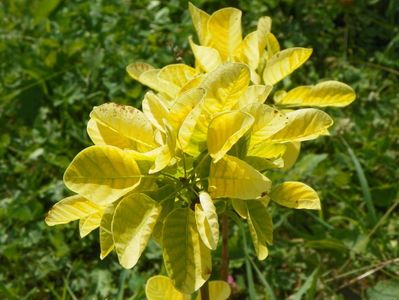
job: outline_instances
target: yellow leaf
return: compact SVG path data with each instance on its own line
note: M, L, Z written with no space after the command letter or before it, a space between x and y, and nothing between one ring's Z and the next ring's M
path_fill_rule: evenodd
M246 202L245 200L237 199L231 199L233 208L240 217L244 219L247 219L248 215L248 211L247 209Z
M254 247L256 255L259 260L263 260L267 258L268 254L268 252L267 243L259 238L259 237L253 224L252 225L252 221L248 218L247 220L250 233L251 237Z
M241 44L241 61L247 64L252 70L256 70L258 66L260 57L259 46L259 41L258 37L259 37L257 30L253 32L249 33L244 39Z
M218 218L215 206L211 198L208 193L204 192L200 192L199 196L200 204L195 204L195 217L198 230L200 236L203 242L210 250L216 250L219 238L219 227Z
M321 135L325 135L329 133L327 129L333 124L333 121L329 115L322 111L312 108L307 109L301 109L289 112L285 115L288 117L288 123L279 131L270 137L270 140L277 142L297 142L314 139Z
M162 245L163 245L163 256L166 270L173 283L175 288L184 293L190 294L199 289L209 278L211 273L212 267L210 251L203 243L199 236L196 226L195 216L193 211L188 208L177 208L167 216L164 222Z
M180 90L176 97L180 97L181 96L185 93L192 89L198 88L202 82L205 76L204 74L201 74L196 76L185 84ZM173 102L172 103L173 105Z
M271 185L270 180L248 164L241 160L233 156L225 155L221 160L216 163L212 163L211 166L209 180L209 191L212 198L218 198L222 197L242 199L244 200L249 199L255 199L260 197L269 192Z
M151 235L153 229L155 225L161 209L156 201L153 200L144 194L132 194L123 198L116 207L112 223L112 234L114 239L115 247L120 263L123 267L129 269L135 266L146 246Z
M203 45L207 45L208 43L209 38L208 29L208 22L210 17L207 13L202 10L198 8L190 2L189 3L189 10L192 20L194 26L198 36L200 44Z
M107 103L94 108L90 114L91 118L105 126L109 127L123 136L143 145L147 147L154 147L155 144L154 139L154 132L150 122L140 110L130 106L121 105L114 103Z
M258 259L262 260L266 258L268 254L267 243L270 244L273 242L273 237L272 220L267 210L267 208L264 202L255 200L246 201L248 212L248 219L247 219L251 236Z
M245 157L245 161L258 170L262 170L276 168L281 168L284 166L284 162L281 157L283 156L286 150L286 144L279 144L273 143L267 140L254 146L249 148L247 152L247 156Z
M186 153L194 157L200 154L206 147L207 133L207 129L209 122L210 115L204 110L204 99L190 111L182 123L178 133L178 138L179 144L182 150Z
M257 30L259 45L258 43L259 51L258 49L259 53L260 56L263 52L266 46L267 40L267 35L270 33L271 29L272 21L270 17L266 16L259 18L257 25Z
M102 211L102 207L95 203L79 195L74 195L63 199L58 202L51 208L46 217L45 221L47 225L51 226L68 223L72 221L84 218L92 214Z
M139 62L140 63L135 63L129 64L126 68L126 70L130 76L134 79L138 81L140 77L140 75L149 70L155 69L150 65L145 63Z
M251 130L251 136L249 148L251 148L258 144L263 142L268 139L274 134L279 131L286 126L287 121L287 117L281 112L276 109L264 104L257 103L253 103L243 108L243 110L253 116L255 120Z
M310 187L301 182L289 181L290 182L285 182L274 187L270 195L272 200L277 203L281 205L285 206L289 208L304 209L314 209L319 210L321 209L320 202L317 192Z
M158 78L163 82L167 82L170 90L173 96L177 95L181 88L196 76L196 70L188 65L182 64L172 64L166 66L162 68L158 74Z
M173 104L170 110L170 121L172 125L175 129L179 129L189 113L198 105L205 95L205 90L200 88L196 88L188 91L178 97Z
M286 145L284 144L278 144L265 140L266 141L256 144L255 146L248 149L247 156L254 156L268 159L272 159L280 157L285 153L286 149Z
M145 289L146 296L148 300L190 300L191 296L188 294L184 294L173 287L172 281L168 277L159 275L149 278L146 284Z
M152 235L153 239L160 245L162 245L162 236L163 224L166 217L174 208L174 204L175 202L174 195L177 193L173 190L171 195L166 196L166 199L164 199L159 202L162 209L157 221L156 225L154 227Z
M207 91L205 102L206 108L209 112L215 113L224 111L230 109L236 105L240 98L245 93L250 81L250 72L247 66L241 63L227 63L220 66L214 71L208 74L206 78L202 81L201 87Z
M284 162L281 157L277 158L273 158L269 159L255 156L247 156L245 159L246 162L253 167L258 170L262 172L269 169L274 169L278 168L279 169L283 168L284 164Z
M264 83L268 85L273 85L275 84L290 74L308 60L312 52L312 49L304 48L290 48L279 52L272 56L267 62L266 66L264 70L263 77Z
M219 114L213 118L209 125L208 132L207 142L208 146L208 150L215 163L222 158L232 147L250 128L254 122L254 118L250 114L239 111L230 111Z
M103 214L103 210L102 210L87 216L81 219L80 218L79 227L80 237L82 238L86 236L91 232L100 226L101 219Z
M237 105L238 108L243 108L248 105L255 103L259 103L260 104L264 103L272 89L272 86L268 85L269 86L261 85L250 85L245 92L240 98Z
M284 167L281 169L286 170L287 170L291 168L295 163L300 153L301 143L299 142L290 142L284 144L286 148L286 150L282 156L282 158L284 162Z
M194 43L190 36L189 40L190 46L193 52L196 62L202 70L203 70L207 73L211 72L217 68L218 66L222 64L222 60L219 53L216 49L209 47L204 46L200 46Z
M220 66L214 71L208 74L202 83L200 87L204 88L207 92L205 99L198 104L187 116L182 125L179 131L178 137L180 144L182 150L189 155L196 156L206 148L207 132L209 123L214 114L228 110L235 106L241 96L245 91L249 83L249 70L246 65L238 63L229 63Z
M87 132L90 138L95 145L108 145L115 146L122 149L126 148L135 149L137 148L137 143L131 139L126 137L118 132L98 122L93 119L89 119L87 126Z
M164 105L158 96L152 92L147 92L144 97L142 104L142 109L144 114L151 123L162 132L165 133L164 120L169 120L169 112L168 108Z
M209 299L214 300L226 300L230 297L231 291L230 285L227 282L218 280L219 281L209 281L208 285L209 293ZM197 300L201 300L201 295L202 294L198 293L196 299Z
M208 24L208 31L211 35L210 46L218 50L220 54L223 61L233 58L235 52L240 45L242 40L241 25L241 11L237 9L229 7L221 9L213 13L209 19Z
M354 101L356 97L354 90L349 86L343 83L336 81L326 81L313 86L301 86L293 89L286 93L285 96L279 99L278 105L299 106L313 106L324 107L329 106L342 107L348 105Z
M91 146L80 152L74 159L68 167L64 175L64 183L69 189L98 204L106 204L111 203L135 188L140 182L141 174L136 162L129 153L112 146Z
M149 170L149 174L152 174L160 171L167 167L170 163L171 164L175 163L175 159L174 159L176 147L176 137L172 127L166 122L165 123L166 143L165 145L161 147L161 150L154 163L153 167Z
M161 93L166 96L170 98L173 98L176 92L176 88L173 85L173 84L167 81L160 79L158 75L162 71L159 69L151 69L142 73L139 78L138 81L142 84L156 91Z
M268 56L271 57L277 53L280 52L280 46L278 41L276 37L270 32L269 32L266 37L267 37L266 44L267 44Z
M100 225L99 233L100 247L100 259L103 260L114 248L114 242L112 232L112 221L116 207L119 202L114 202L106 207L101 220Z

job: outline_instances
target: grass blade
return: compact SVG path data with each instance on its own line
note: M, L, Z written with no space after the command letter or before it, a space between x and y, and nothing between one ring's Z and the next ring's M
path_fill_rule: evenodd
M372 222L374 225L377 221L376 213L370 190L367 179L365 175L364 171L358 159L353 150L345 140L344 138L340 138L345 146L352 161L354 165L361 187L364 198L368 211L369 216Z
M257 296L255 288L250 260L249 254L248 251L248 247L247 243L246 234L244 228L241 223L241 227L243 238L243 244L245 257L245 261L246 273L248 287L249 295L250 300L256 300Z
M300 289L293 295L292 300L301 300L305 294L306 292L307 296L306 299L313 299L316 289L317 279L318 281L319 275L319 267L317 267L307 279Z
M255 263L251 257L250 260L250 261L254 269L258 276L258 278L262 284L263 284L268 295L268 296L267 300L277 300L271 287L267 281L264 276Z

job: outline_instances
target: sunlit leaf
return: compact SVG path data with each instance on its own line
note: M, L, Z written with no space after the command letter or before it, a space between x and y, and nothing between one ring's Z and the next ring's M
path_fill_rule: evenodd
M271 57L277 53L280 52L280 46L278 41L274 35L270 32L267 34L267 38L266 45L267 43L268 56Z
M114 202L106 207L101 220L100 225L99 233L100 247L100 259L104 259L114 248L114 242L112 232L112 220L114 215L115 209L118 203L119 202Z
M72 221L84 218L92 214L103 211L102 210L101 206L79 195L75 195L63 199L58 202L51 208L46 217L45 221L47 225L51 226L68 223Z
M306 62L312 53L312 49L302 48L290 48L285 50L278 52L269 59L266 66L264 70L263 77L264 83L268 85L273 85L275 84L290 74L298 68L305 62Z
M198 8L190 2L189 3L189 10L192 20L193 24L198 36L200 44L203 45L207 45L208 43L209 38L208 29L208 22L210 17L207 13L202 10Z
M175 288L185 293L190 294L200 288L208 279L211 273L212 268L210 251L203 243L199 236L197 229L194 212L188 208L179 208L170 213L166 218L164 222L163 237L162 241L163 249L163 256L166 269L168 274L172 281Z
M258 85L250 85L245 92L240 98L237 104L238 108L243 108L253 103L258 103L260 104L265 102L265 101L272 89L272 86Z
M198 230L200 236L204 244L211 250L215 250L217 246L219 238L219 227L218 218L215 206L209 194L205 192L201 192L199 195L200 204L195 204L195 217Z
M207 127L209 123L209 119L210 117L204 109L204 101L202 100L194 109L189 112L187 116L184 120L181 126L178 134L178 138L179 144L182 150L186 153L195 157L201 153L206 147L207 133Z
M238 102L240 98L245 92L249 84L250 78L250 72L248 68L245 64L237 63L227 63L220 66L214 71L208 74L206 78L202 81L201 87L207 91L206 100L205 98L206 109L214 113L230 109Z
M192 49L194 55L196 60L196 62L200 67L202 69L207 73L211 72L217 68L218 66L222 64L222 60L219 53L216 49L210 47L202 46L198 45L193 42L191 38L189 40L191 49Z
M179 92L176 96L175 98L178 97L182 96L185 93L191 90L191 89L195 89L199 87L203 80L205 76L205 74L199 74L189 81L181 88ZM170 106L174 103L172 101Z
M208 285L209 295L209 299L216 300L226 300L230 297L231 291L230 285L227 282L218 280L219 281L209 281ZM198 293L196 299L197 300L201 300L201 293Z
M115 249L120 263L123 267L128 269L134 267L146 246L155 225L161 209L156 201L153 200L144 194L138 194L134 193L123 198L116 207L112 223L112 233L115 245Z
M267 39L267 35L270 33L271 29L272 22L271 18L267 16L262 16L264 17L259 18L257 25L258 42L259 52L260 56L262 54L266 46Z
M270 159L281 157L285 152L286 150L286 145L284 144L277 144L266 140L263 142L259 143L252 147L248 149L247 156L253 156Z
M286 149L282 157L284 164L283 170L287 170L291 168L294 165L298 158L300 153L301 143L299 142L288 142L290 143L285 143L284 145Z
M79 225L79 229L80 237L82 238L86 236L94 230L100 226L101 218L102 220L103 210L102 210L95 213L91 214L84 218L80 219Z
M255 199L260 197L269 192L271 185L270 180L248 164L241 160L233 156L225 155L221 160L216 163L212 163L211 166L209 178L209 191L212 198L217 198L224 197L242 199Z
M243 110L253 116L255 120L251 130L250 144L249 148L251 148L258 144L263 142L269 138L274 134L279 131L286 126L287 122L287 116L283 113L272 107L264 104L257 103L253 103L243 108Z
M333 124L333 121L329 115L324 112L320 110L310 108L308 109L301 109L289 112L285 115L288 117L287 124L279 131L270 137L271 140L275 142L297 142L309 140L314 139L321 135L325 135L329 133L327 129Z
M258 66L260 57L259 46L258 33L259 32L256 31L249 33L244 39L241 44L241 61L245 63L253 70L255 70Z
M188 294L184 294L179 291L173 286L172 281L168 277L159 275L149 278L146 284L145 289L146 296L148 300L190 300L191 296Z
M150 122L141 111L133 107L114 103L106 103L94 108L90 114L91 118L105 126L109 127L123 136L139 143L145 146L152 147L155 145L154 140L154 132Z
M249 83L249 71L246 65L238 63L228 63L220 66L206 77L203 81L201 85L207 92L205 99L198 104L187 116L180 129L178 138L183 151L193 156L197 155L205 149L206 145L208 126L213 114L231 109L237 102L246 89Z
M118 148L111 146L91 146L80 152L74 159L68 167L64 175L64 183L69 189L96 203L101 204L111 203L135 188L140 182L141 175L136 161L126 152Z
M155 91L159 92L168 97L169 97L173 98L176 92L176 88L170 82L163 80L159 78L160 69L150 69L140 74L139 78L137 80L142 84L154 90Z
M131 77L136 80L139 80L140 76L140 75L149 70L155 69L152 66L146 63L140 62L136 63L129 64L126 68L126 70Z
M208 150L211 156L214 160L215 163L222 158L231 148L250 128L254 122L254 118L250 114L239 111L229 111L220 114L213 118L209 125L208 134L207 140Z
M274 187L271 192L270 196L273 201L281 205L285 206L289 208L304 209L321 209L320 202L317 192L310 187L300 182L288 181L290 182L285 182Z
M229 7L221 9L213 13L209 19L208 24L208 31L211 35L210 46L218 50L221 56L224 61L228 59L233 57L235 52L240 45L242 39L241 26L241 11L237 9Z
M162 68L158 74L158 78L163 82L168 82L168 88L172 93L173 96L177 94L184 85L192 79L193 79L196 74L196 70L188 65L182 64L172 64L166 66Z
M170 120L171 124L174 128L179 129L181 125L186 118L189 113L198 105L205 95L206 91L200 88L196 88L198 89L193 89L186 92L178 97L173 104L170 110Z
M169 112L157 95L152 92L147 92L142 102L142 106L143 112L147 118L152 124L154 126L160 130L160 131L165 132L164 124L164 120L169 120Z
M93 119L89 119L87 126L87 132L90 138L95 145L108 145L115 146L122 149L126 148L135 149L137 148L137 143L133 140L114 130L98 122Z
M348 105L354 101L356 97L354 90L349 86L343 83L336 81L326 81L313 86L301 86L293 89L288 92L276 103L280 105L297 106L313 106L324 107L329 106L342 107Z
M164 121L165 133L165 145L161 147L161 150L158 155L154 163L154 166L149 170L149 174L152 174L160 171L167 167L170 164L172 164L176 162L175 157L174 159L176 148L176 137L175 132L174 132L172 127L167 123L169 122Z

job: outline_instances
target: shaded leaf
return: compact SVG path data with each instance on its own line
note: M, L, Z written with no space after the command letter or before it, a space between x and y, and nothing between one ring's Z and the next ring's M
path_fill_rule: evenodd
M197 231L194 212L187 208L179 208L171 212L166 218L164 222L163 236L162 240L164 261L167 272L175 287L182 292L190 294L199 289L210 277L212 267L210 251L202 242Z
M146 246L161 210L157 202L144 194L132 194L125 197L120 201L115 210L112 222L112 234L114 239L115 247L120 263L123 267L128 269L134 267Z

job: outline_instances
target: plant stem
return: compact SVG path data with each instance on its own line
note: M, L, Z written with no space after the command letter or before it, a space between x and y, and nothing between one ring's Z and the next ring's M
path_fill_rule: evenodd
M201 288L200 287L201 300L210 300L209 295L208 281L207 280Z
M227 281L228 277L229 254L228 251L228 217L226 212L224 212L222 216L222 254L221 275L221 280Z

